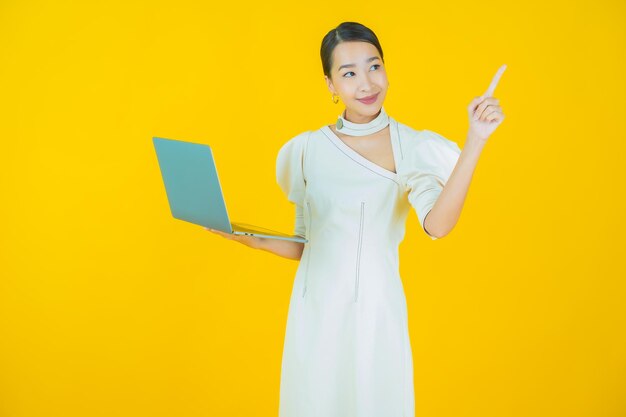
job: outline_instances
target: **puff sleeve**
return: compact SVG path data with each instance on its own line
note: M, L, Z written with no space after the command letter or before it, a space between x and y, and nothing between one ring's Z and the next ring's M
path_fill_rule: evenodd
M276 176L277 182L289 201L295 204L296 208L294 235L305 237L306 230L305 229L303 208L306 183L304 175L304 158L308 137L310 132L304 132L294 137L285 143L280 149L277 155L276 162Z
M456 143L432 131L422 130L412 142L408 152L405 156L404 170L401 176L402 181L409 191L408 196L410 204L414 207L423 230L433 240L438 239L428 233L423 225L426 216L432 208L451 174L458 160L461 150Z

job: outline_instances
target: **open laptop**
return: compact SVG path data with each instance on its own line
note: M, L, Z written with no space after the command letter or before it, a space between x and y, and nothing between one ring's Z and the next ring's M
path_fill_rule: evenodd
M152 137L165 188L171 212L174 218L228 233L286 240L307 243L307 239L244 223L231 223L228 215L211 148L207 145L157 137Z

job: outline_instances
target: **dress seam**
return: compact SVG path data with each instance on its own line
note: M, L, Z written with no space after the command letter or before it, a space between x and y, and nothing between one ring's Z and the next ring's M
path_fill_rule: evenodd
M307 199L306 204L308 211L308 221L309 221L307 233L308 242L304 244L308 245L307 250L307 258L306 263L307 261L305 272L304 281L304 285L302 297L303 298L305 297L307 290L308 279L309 271L310 259L311 245L310 247L311 239L311 220L312 222L311 215L310 203Z
M359 277L360 267L360 262L362 246L363 231L364 217L364 210L365 202L361 201L361 212L359 230L359 240L357 252L356 266L355 291L355 303L358 299Z

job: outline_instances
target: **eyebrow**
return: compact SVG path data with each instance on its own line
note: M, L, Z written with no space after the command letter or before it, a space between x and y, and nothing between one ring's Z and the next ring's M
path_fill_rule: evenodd
M349 64L345 64L340 66L337 71L339 71L343 68L355 67L357 65L353 63ZM364 62L368 63L374 60L379 59L377 56L374 56L369 58Z

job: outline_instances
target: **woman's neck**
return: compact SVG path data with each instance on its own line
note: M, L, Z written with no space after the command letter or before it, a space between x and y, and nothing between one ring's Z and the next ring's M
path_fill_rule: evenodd
M354 113L348 109L346 109L345 112L345 119L353 123L358 123L360 124L367 123L373 120L380 114L380 110L375 114L371 116L358 114L359 113Z

